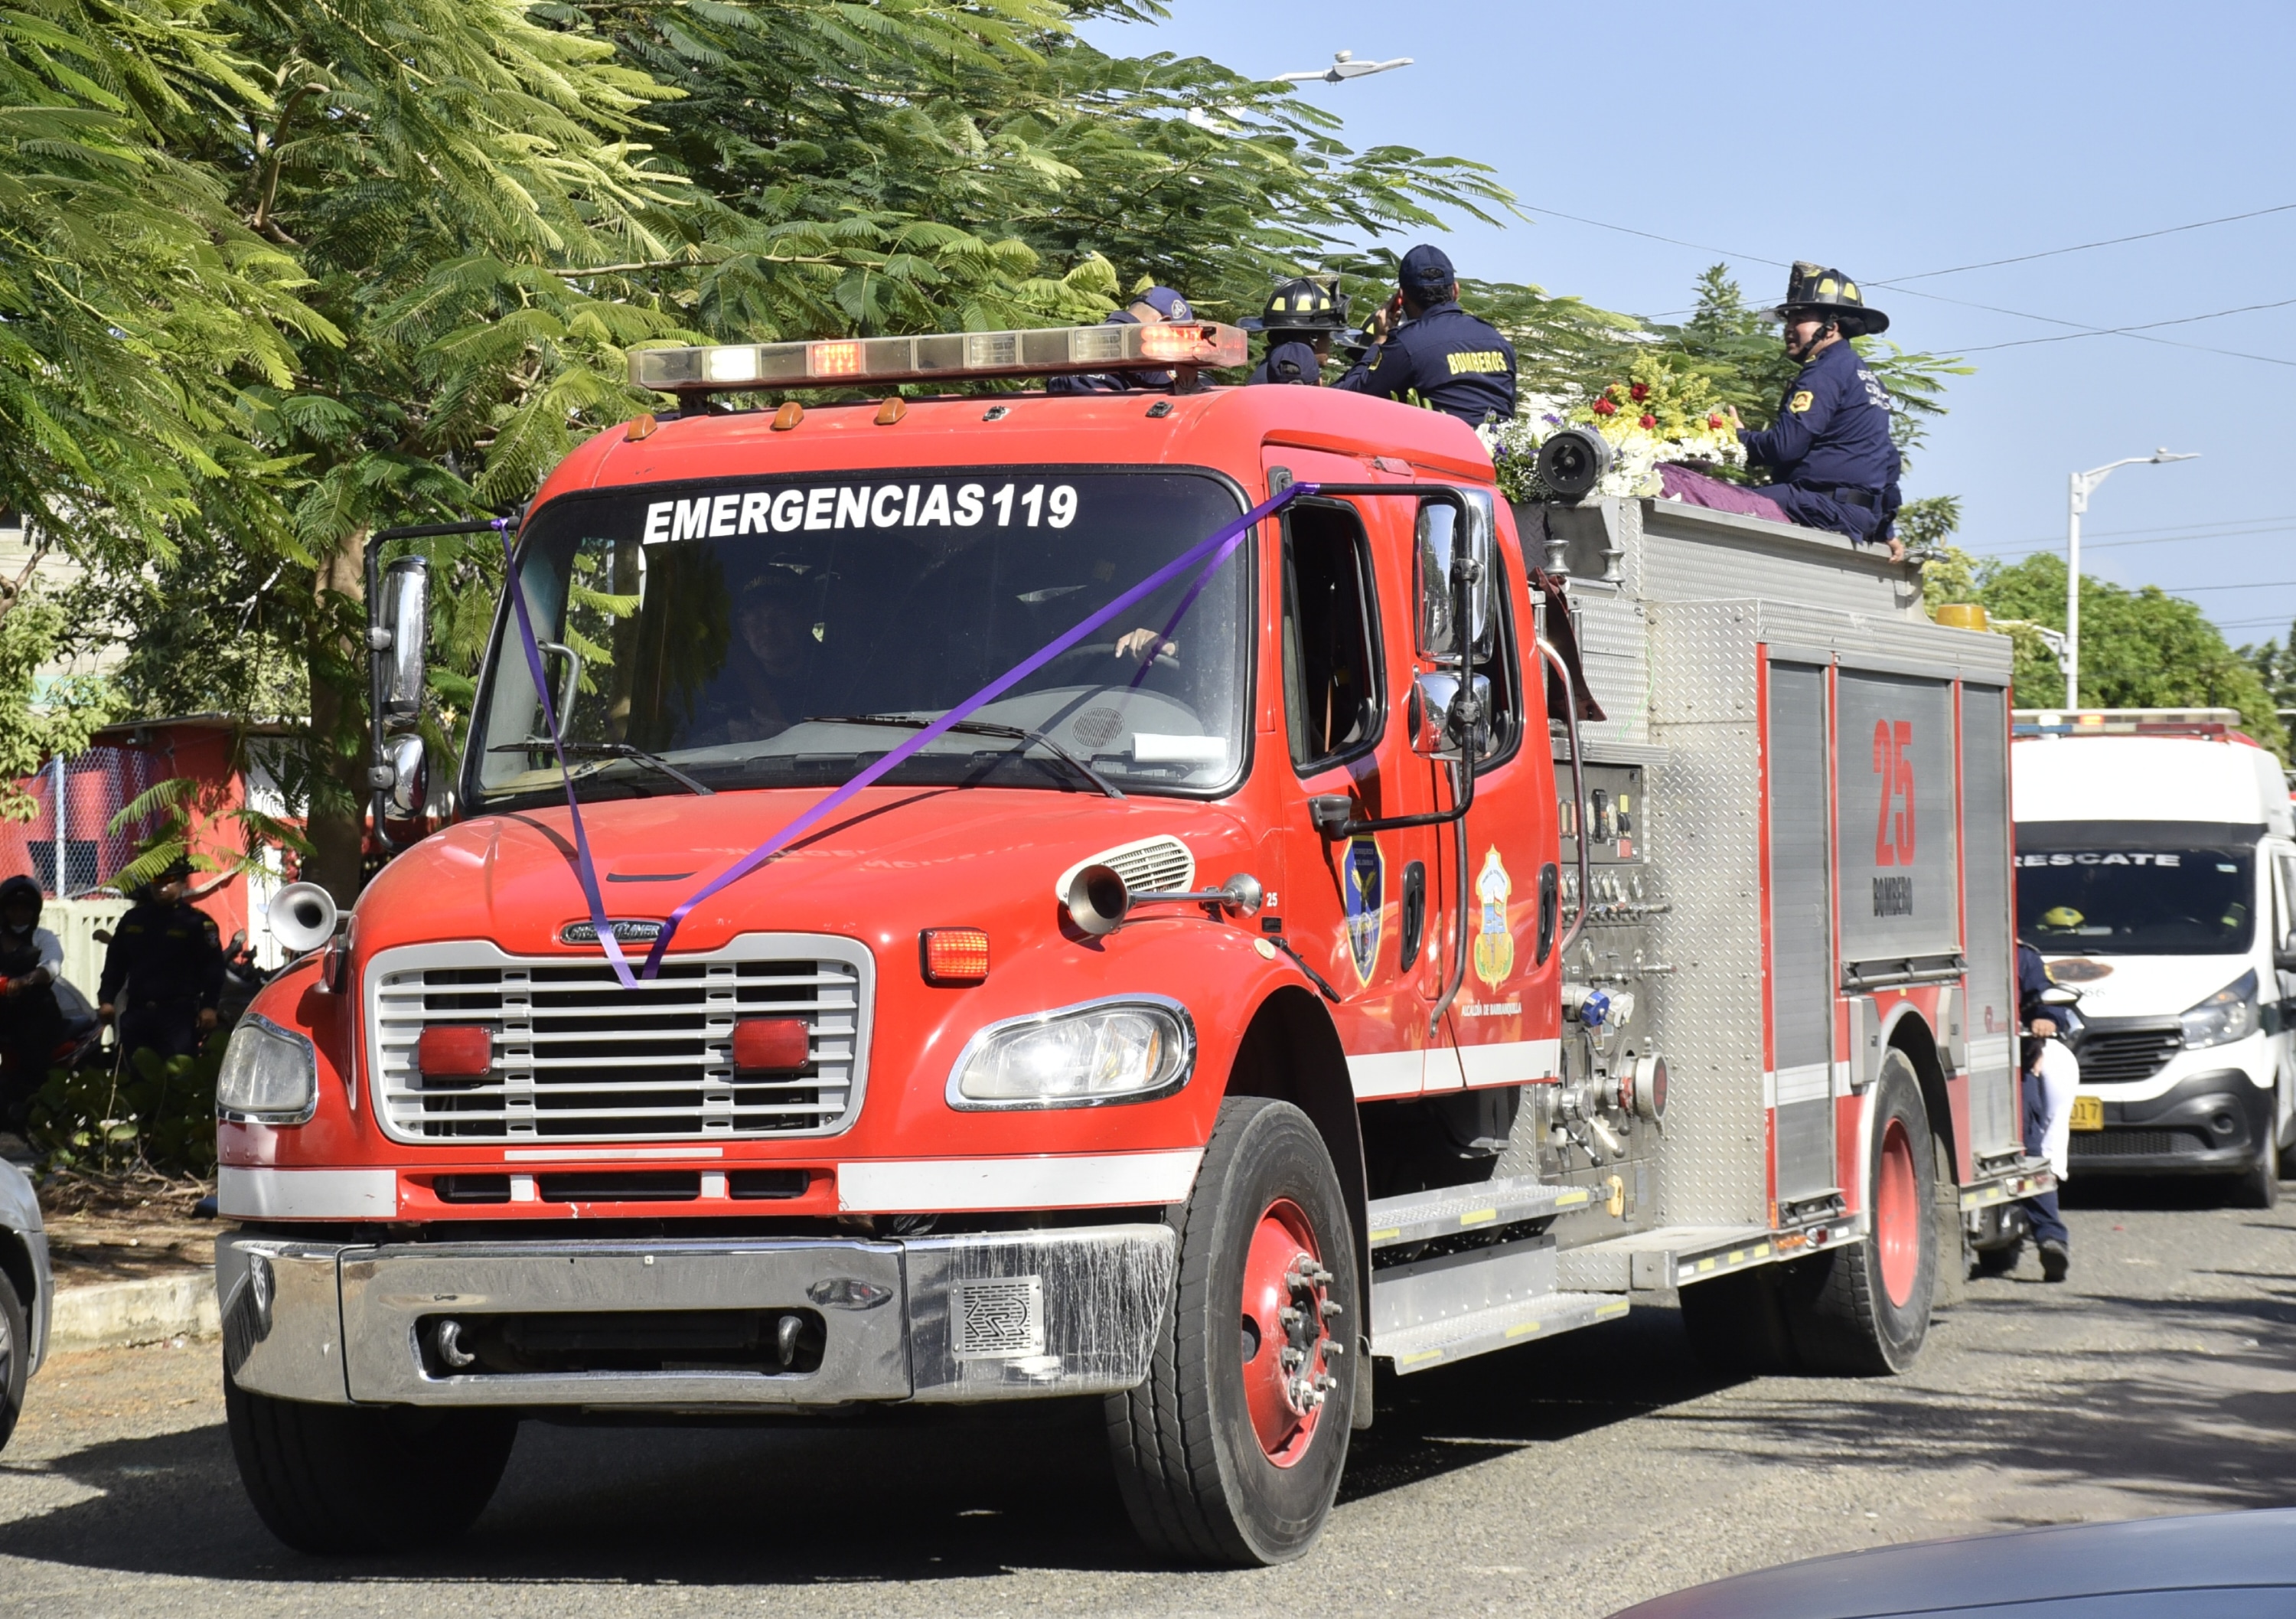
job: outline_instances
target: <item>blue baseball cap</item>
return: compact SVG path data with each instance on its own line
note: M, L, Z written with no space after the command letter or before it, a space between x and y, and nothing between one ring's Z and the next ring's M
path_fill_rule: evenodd
M1192 307L1185 297L1171 287L1157 285L1132 299L1132 303L1144 303L1154 308L1168 322L1187 322L1195 318Z
M1421 244L1411 249L1402 259L1398 273L1398 283L1404 290L1415 293L1447 291L1457 278L1452 262L1440 249L1431 244Z

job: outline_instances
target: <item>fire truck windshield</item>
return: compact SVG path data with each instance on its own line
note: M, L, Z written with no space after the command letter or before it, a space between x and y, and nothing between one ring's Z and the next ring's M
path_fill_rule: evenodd
M1203 473L1014 468L644 485L554 499L528 522L518 570L578 788L585 799L742 788L836 786L899 743L902 720L939 717L1232 520L1243 509L1232 485ZM891 783L1207 794L1229 789L1245 762L1250 550L1244 548L1201 586L1185 577L1129 610L971 716L982 725L941 736L885 779ZM504 604L474 718L467 785L474 810L553 801L564 790L517 620Z

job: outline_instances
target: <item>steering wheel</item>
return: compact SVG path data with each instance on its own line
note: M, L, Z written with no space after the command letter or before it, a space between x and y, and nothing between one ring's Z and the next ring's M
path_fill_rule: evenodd
M1083 643L1051 659L1046 667L1049 668L1073 659L1088 656L1097 656L1113 666L1120 663L1117 656L1117 642ZM1151 667L1179 667L1179 654L1173 652L1159 653ZM1122 660L1119 666L1128 670L1136 670L1139 666L1136 660Z

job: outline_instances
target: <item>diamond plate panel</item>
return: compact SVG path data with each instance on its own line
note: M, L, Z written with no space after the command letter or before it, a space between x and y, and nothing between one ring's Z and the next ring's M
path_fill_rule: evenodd
M1763 1016L1760 947L1756 604L1726 602L1650 604L1652 740L1669 748L1666 764L1646 773L1646 831L1655 859L1668 870L1673 908L1652 921L1659 954L1676 970L1655 983L1654 1043L1669 1063L1670 1090L1661 1151L1663 1217L1675 1223L1767 1223L1761 1079Z

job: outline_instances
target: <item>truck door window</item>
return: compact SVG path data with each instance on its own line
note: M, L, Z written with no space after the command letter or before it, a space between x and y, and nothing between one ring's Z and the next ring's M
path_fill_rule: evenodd
M1302 504L1292 506L1283 520L1283 648L1287 729L1293 762L1303 776L1370 744L1379 731L1381 687L1369 551L1361 520L1351 506Z

